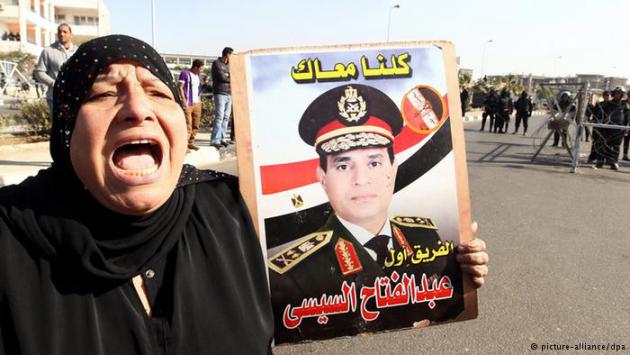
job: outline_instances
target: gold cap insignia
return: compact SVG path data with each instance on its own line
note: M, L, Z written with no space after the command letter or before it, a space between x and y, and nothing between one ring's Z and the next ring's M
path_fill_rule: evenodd
M367 112L366 107L366 103L362 96L358 95L357 90L351 86L348 86L345 90L343 95L337 103L340 115L345 118L349 122L355 122L365 116Z

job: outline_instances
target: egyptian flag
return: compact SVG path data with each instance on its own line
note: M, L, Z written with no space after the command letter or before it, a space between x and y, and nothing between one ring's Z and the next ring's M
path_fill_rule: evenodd
M399 107L393 103L385 105L379 99L383 93L371 87L356 84L352 86L367 103L364 117L346 125L352 127L371 127L374 132L387 136L383 126L390 129L394 152L399 165L395 187L395 193L415 182L452 152L452 144L447 95L442 96L434 88L427 86L418 86L409 91L404 97ZM317 180L316 169L319 164L318 158L282 164L261 166L259 170L262 194L261 204L269 206L280 206L277 212L270 217L265 218L265 231L267 248L269 249L288 242L298 237L317 230L325 223L332 210ZM317 138L324 136L331 136L335 130L342 131L348 127L341 127L333 118L335 113L320 112L331 106L337 111L339 96L349 94L327 92L314 101L305 112L302 121L316 123L305 126L301 124L300 131L303 140L321 150L321 145ZM387 120L392 115L385 111L395 109L401 123L399 128ZM320 100L326 100L330 96L336 105L327 104ZM379 102L370 112L371 101ZM332 90L348 90L340 87Z

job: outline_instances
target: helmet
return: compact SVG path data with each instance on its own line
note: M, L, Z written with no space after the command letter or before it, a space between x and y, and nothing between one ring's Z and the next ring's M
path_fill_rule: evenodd
M618 93L625 94L625 91L623 87L619 86L617 87L616 87L610 92L613 94Z

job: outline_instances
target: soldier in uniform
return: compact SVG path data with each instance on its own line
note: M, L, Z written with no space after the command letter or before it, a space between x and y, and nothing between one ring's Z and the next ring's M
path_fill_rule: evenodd
M609 165L614 170L619 170L618 160L620 152L620 147L625 131L612 128L601 128L603 143L602 155L604 159L597 162L596 167L600 168L605 164ZM625 112L627 111L627 103L622 101L626 91L621 87L617 87L611 91L612 100L602 103L601 107L605 118L605 123L613 125L623 125Z
M389 216L388 211L393 195L397 169L392 147L394 138L402 129L403 121L398 107L388 96L373 87L357 84L333 88L314 100L304 112L299 125L300 136L308 144L314 146L320 157L317 175L333 210L326 223L315 232L268 251L272 300L276 324L276 343L290 342L406 327L426 325L431 322L453 319L463 311L463 291L462 270L481 280L480 286L487 271L487 256L483 242L471 249L466 245L455 246L453 241L441 240L436 223L430 217L407 216ZM449 296L438 297L432 302L414 302L401 306L377 305L376 296L363 298L365 290L378 289L377 278L389 277L392 282L399 282L406 276L415 278L416 285L424 285L424 290L452 291ZM348 292L352 288L357 293L354 301Z
M604 149L604 140L601 129L593 126L592 135L592 140L591 151L588 158L589 163L593 162L597 163L602 160L602 167L604 158L602 154ZM603 100L602 102L598 102L591 108L591 112L590 121L597 123L604 123L604 113L602 109L602 105L610 100L610 92L607 90L602 93Z
M484 111L482 114L482 123L480 131L484 131L486 120L489 116L490 119L489 124L489 131L492 132L494 126L495 114L495 102L498 100L495 89L491 89L486 96L483 103L484 107Z
M533 110L533 105L531 100L528 96L528 92L524 90L515 104L516 113L515 122L515 128L513 134L516 134L518 131L522 120L524 129L523 134L525 136L528 128L528 119L531 115Z
M566 148L567 144L567 139L569 120L574 120L576 112L576 107L571 98L571 93L568 91L564 91L559 94L558 99L558 103L557 107L562 115L558 116L563 120L558 120L556 125L554 127L554 137L552 146L557 148L562 140L562 146Z
M509 123L509 119L513 109L513 104L508 91L505 89L503 89L498 100L496 102L494 133L503 133L507 132L508 127Z

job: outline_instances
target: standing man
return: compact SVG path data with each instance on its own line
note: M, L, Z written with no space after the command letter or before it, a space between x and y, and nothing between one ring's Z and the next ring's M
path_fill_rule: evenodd
M57 40L48 47L44 48L34 69L34 80L47 86L46 100L51 114L53 113L53 87L61 66L69 57L73 55L76 50L76 46L71 42L72 38L72 31L70 25L63 23L57 27Z
M503 133L507 132L509 121L510 115L513 109L513 104L508 91L504 88L500 94L500 98L496 102L494 133Z
M469 98L469 93L465 86L464 88L463 86L461 93L460 92L460 97L462 113L462 118L464 117L466 112Z
M513 135L517 133L519 129L521 121L523 122L523 135L527 135L526 134L528 127L528 119L531 115L533 110L533 105L528 95L527 91L523 91L518 99L515 104L516 111L515 124L515 129Z
M180 93L186 106L185 111L187 125L188 139L188 149L197 150L200 148L194 143L196 134L198 133L201 119L201 114L202 106L200 97L201 91L201 81L199 75L203 68L203 60L195 59L190 70L185 70L180 73L178 84Z
M612 128L601 128L602 138L604 142L602 151L603 161L600 159L595 166L600 169L604 164L608 164L612 170L619 170L618 160L620 152L620 146L623 139L624 131ZM605 119L605 123L613 125L623 125L624 121L624 115L627 109L627 104L622 101L626 91L621 87L616 87L612 92L612 100L602 103L602 109Z
M623 141L623 150L622 152L624 161L630 161L629 153L630 143L630 131L625 131ZM627 94L627 100L625 100L624 125L626 126L630 126L630 91Z
M496 93L494 89L490 89L489 93L486 96L483 103L484 107L484 111L482 114L482 123L480 131L484 131L486 120L489 116L490 119L489 124L489 131L492 132L494 125L494 115L495 115L494 111L495 101L497 100Z
M226 134L227 128L230 118L232 102L229 68L229 62L233 49L229 47L225 47L222 52L222 57L213 62L211 73L212 73L214 101L215 106L214 119L211 136L211 145L218 149L222 146L226 147L232 142L226 139Z
M602 160L602 167L603 165L603 158L604 140L601 129L593 126L592 135L592 141L591 150L590 154L588 158L588 163L593 162L597 163ZM603 101L595 103L591 110L591 120L596 123L604 123L604 113L602 107L603 103L610 101L610 91L607 90L602 93Z

